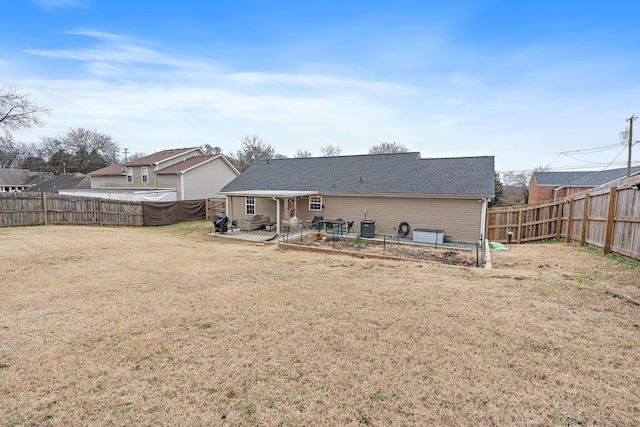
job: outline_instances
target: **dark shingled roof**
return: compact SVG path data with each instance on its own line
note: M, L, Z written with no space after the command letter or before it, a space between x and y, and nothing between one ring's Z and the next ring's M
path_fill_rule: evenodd
M10 169L0 168L0 185L6 186L23 185L31 185L42 181L53 176L53 173L43 172L33 172L27 169L18 169L8 168Z
M626 177L627 168L620 168L601 171L585 171L563 172L534 172L533 176L535 177L537 185L560 187L560 186L581 187L592 187L599 186L620 178ZM640 166L630 168L632 174L640 172Z
M27 192L35 192L56 193L60 190L81 189L87 189L91 188L90 178L88 176L81 173L67 173L55 177L32 186L28 188Z
M495 196L494 156L450 158L433 158L421 159L418 152L392 154L280 159L263 160L256 163L223 188L223 192L264 190L269 191L316 191L322 194L396 194L419 195Z

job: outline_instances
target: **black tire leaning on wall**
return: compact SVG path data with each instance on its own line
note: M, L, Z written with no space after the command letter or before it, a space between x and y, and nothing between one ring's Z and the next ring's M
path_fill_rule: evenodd
M407 222L403 221L398 226L398 232L401 237L405 237L409 234L410 230L410 226Z

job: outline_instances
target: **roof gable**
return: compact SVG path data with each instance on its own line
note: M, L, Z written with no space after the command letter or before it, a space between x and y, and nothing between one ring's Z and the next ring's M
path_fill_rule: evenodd
M156 172L158 174L174 174L187 171L213 161L220 159L224 163L238 175L240 174L234 166L221 154L213 155L208 155L191 157L185 160L161 169Z
M223 188L223 192L260 190L279 191L316 191L323 194L387 194L485 196L489 197L495 195L495 183L494 160L493 156L452 158L433 158L422 159L418 152L388 154L326 157L279 159L262 160L253 165L230 183Z
M190 147L188 148L168 149L145 156L125 163L126 166L142 166L156 164L160 162L164 161L189 152L198 151L202 154L205 154L200 148L196 147Z

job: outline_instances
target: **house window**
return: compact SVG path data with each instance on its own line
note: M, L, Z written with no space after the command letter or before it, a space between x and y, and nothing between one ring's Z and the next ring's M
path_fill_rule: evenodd
M142 182L144 183L148 183L148 167L144 166L142 168L141 166Z
M245 211L247 215L254 215L255 213L255 198L253 197L246 197L245 200Z
M309 210L314 211L318 211L322 210L322 196L310 196L309 199Z
M133 168L131 167L127 167L127 183L132 183L133 181Z

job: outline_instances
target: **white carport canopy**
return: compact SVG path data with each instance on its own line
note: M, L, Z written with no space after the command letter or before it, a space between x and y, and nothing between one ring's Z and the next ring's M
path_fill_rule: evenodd
M229 197L252 197L271 198L277 202L277 214L276 221L277 233L281 234L281 209L279 201L288 199L313 195L317 195L318 191L298 191L276 190L254 190L250 191L237 191L223 192L227 198L227 208L229 205Z

